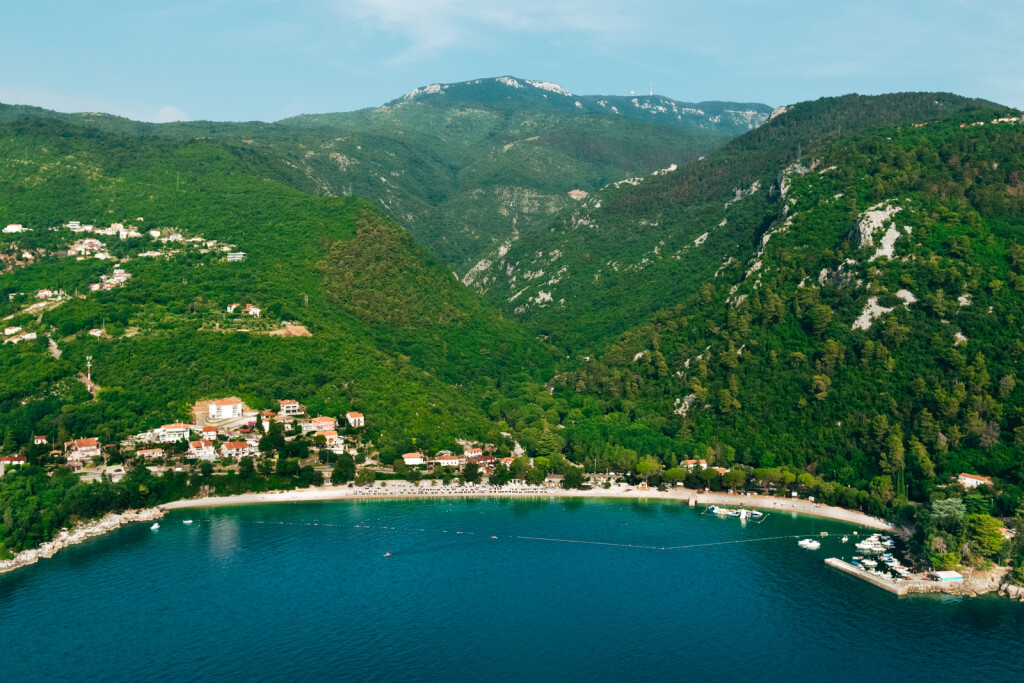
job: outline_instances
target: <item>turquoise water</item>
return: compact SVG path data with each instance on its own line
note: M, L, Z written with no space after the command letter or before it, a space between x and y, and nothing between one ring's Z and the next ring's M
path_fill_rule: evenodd
M675 504L623 501L430 500L311 503L181 511L167 515L157 532L139 524L69 549L34 566L0 577L0 661L3 680L103 680L107 681L339 679L474 680L708 680L867 681L1024 680L1024 662L1016 654L1024 628L1024 605L995 597L971 599L944 596L901 599L824 566L823 559L845 548L831 535L817 552L800 549L789 535L853 530L840 524L776 514L746 527ZM672 547L712 543L719 544L662 551L634 546ZM593 541L605 545L544 540Z

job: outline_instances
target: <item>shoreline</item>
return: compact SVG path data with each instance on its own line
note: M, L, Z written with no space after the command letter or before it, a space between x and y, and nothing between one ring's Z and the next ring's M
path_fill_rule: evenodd
M34 564L41 559L49 558L61 550L118 529L125 524L152 521L164 517L165 511L159 507L136 510L128 510L120 514L111 512L96 520L80 523L71 529L62 529L55 538L34 548L21 551L12 558L0 561L0 575L22 567Z
M877 530L891 530L887 522L858 511L818 504L803 500L712 492L702 492L681 488L666 491L644 490L618 483L608 489L572 490L522 486L509 486L493 489L487 486L415 486L410 483L391 480L386 487L380 481L369 487L327 486L262 493L251 493L174 501L151 508L107 514L100 519L80 523L70 530L62 529L55 538L37 547L19 552L12 559L0 560L0 575L51 557L63 549L118 529L126 524L155 521L172 510L282 503L400 499L475 499L498 498L550 499L556 498L672 501L691 505L742 505L751 508L816 517Z
M386 487L376 484L371 487L328 486L263 493L250 493L231 496L181 500L159 506L165 510L273 503L354 500L462 498L574 498L676 501L700 505L742 505L746 507L811 516L879 530L892 530L891 525L883 520L858 511L818 504L805 500L776 498L768 496L731 494L719 492L703 492L681 488L662 492L655 490L642 490L622 484L613 485L610 489L572 490L519 486L512 486L493 489L487 487L419 486L391 480Z

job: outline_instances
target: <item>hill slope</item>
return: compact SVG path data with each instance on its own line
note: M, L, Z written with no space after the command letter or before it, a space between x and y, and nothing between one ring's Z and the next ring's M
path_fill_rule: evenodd
M575 209L522 234L520 241L493 251L468 280L497 304L561 344L584 350L611 338L663 306L693 293L736 257L744 261L778 211L777 195L771 190L794 162L806 159L854 132L882 125L942 120L972 107L991 104L946 94L914 93L873 97L849 96L823 99L780 109L770 121L700 160L680 169L613 184Z
M319 197L294 189L302 172L250 149L214 141L116 135L48 119L28 118L1 125L0 220L29 227L30 231L2 235L3 272L0 276L7 325L38 333L38 339L2 347L1 421L21 444L35 432L64 436L91 433L106 439L187 414L187 406L199 398L236 394L263 408L284 397L299 397L311 410L336 412L360 407L394 443L420 433L427 443L492 429L479 404L496 379L520 380L549 375L552 361L546 349L457 282L449 269L363 200ZM116 222L139 227L135 237L71 232L66 225L72 219L101 227ZM73 379L87 355L93 357L95 381L104 388L95 401ZM75 248L89 248L87 239L98 239L110 258L74 257ZM263 309L259 320L224 312L231 303L251 304ZM128 283L90 292L90 283L116 282L115 262L132 275ZM54 306L36 298L37 290L65 290L69 295ZM301 323L311 336L290 336L282 322ZM229 262L222 249L248 252L245 261ZM47 351L46 337L50 335L63 352L58 360ZM86 333L101 326L106 331L98 338Z

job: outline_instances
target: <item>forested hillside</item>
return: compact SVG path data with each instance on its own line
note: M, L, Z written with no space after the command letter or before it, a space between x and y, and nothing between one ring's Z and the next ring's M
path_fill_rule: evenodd
M991 104L947 94L911 93L871 97L853 95L801 103L778 111L766 124L736 139L702 160L676 170L621 182L586 200L579 208L523 234L519 242L490 254L488 267L475 274L472 283L499 306L573 352L588 353L668 303L688 296L722 269L735 265L734 257L744 260L780 208L773 187L794 163L808 159L858 131L888 124L903 125L955 118L971 108Z
M542 345L461 286L446 267L363 200L320 197L293 189L295 170L250 149L208 140L181 141L114 134L47 119L30 118L0 125L0 221L25 225L26 232L2 235L3 270L0 283L6 326L36 333L38 337L0 350L0 428L18 447L40 433L59 439L93 433L105 441L188 414L188 406L199 398L238 394L255 406L269 407L279 398L298 397L313 411L338 413L353 407L374 415L375 428L397 443L419 433L439 442L493 429L481 409L481 397L497 382L539 381L551 375L552 356ZM102 227L115 222L137 227L136 237L102 237L108 259L71 255L94 233L72 234L65 225L74 220ZM92 355L94 380L103 388L94 401L74 376ZM111 281L117 263L132 279L116 288L91 291L90 284ZM233 303L260 307L258 320L225 311ZM36 298L42 288L68 292L59 302ZM247 252L244 261L228 262L225 250ZM50 336L62 354L56 359L46 346Z
M568 192L592 193L611 182L698 158L762 122L770 110L766 105L723 103L684 104L663 98L603 98L567 96L506 77L452 85L425 88L380 107L354 112L300 116L273 123L198 122L150 124L99 114L60 114L30 107L0 106L0 121L12 121L27 116L50 119L113 134L180 141L214 139L258 152L285 182L306 192L330 196L357 196L372 202L462 276L486 253L534 224L578 203Z
M995 477L999 493L993 511L1011 516L1021 500L1024 466L1019 456L1024 440L1024 398L1019 387L1024 353L1024 245L1024 125L1008 110L976 107L943 119L876 127L843 136L796 158L771 185L763 175L757 209L748 215L748 239L732 236L713 257L712 272L691 283L687 292L566 377L566 390L618 406L635 429L650 433L643 443L662 446L661 458L702 457L720 465L746 464L770 476L771 468L789 467L839 485L818 490L825 502L844 501L844 486L870 493L870 509L880 515L910 500L924 500L962 470ZM617 441L580 438L567 434L572 459L602 458L601 447L614 454ZM637 205L653 195L647 187L609 200L609 206ZM748 196L710 219L735 221L734 207L753 206ZM655 199L670 191L663 182Z

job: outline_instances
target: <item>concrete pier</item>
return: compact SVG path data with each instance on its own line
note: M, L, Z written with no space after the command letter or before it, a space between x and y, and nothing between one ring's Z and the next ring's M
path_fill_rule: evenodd
M850 564L838 558L831 557L824 560L826 564L843 572L859 578L894 594L902 596L908 593L909 589L906 581L896 581L895 579L882 577L869 573Z

